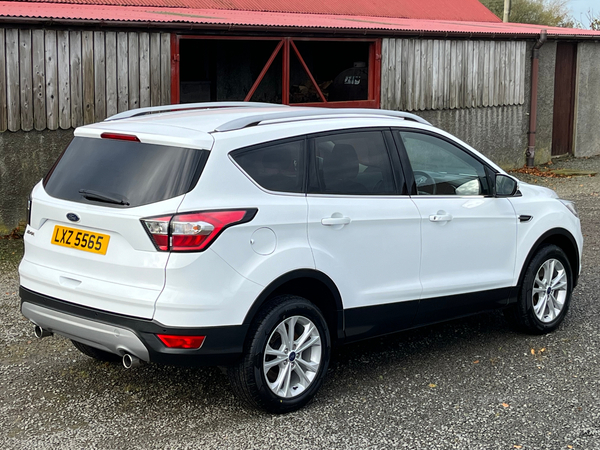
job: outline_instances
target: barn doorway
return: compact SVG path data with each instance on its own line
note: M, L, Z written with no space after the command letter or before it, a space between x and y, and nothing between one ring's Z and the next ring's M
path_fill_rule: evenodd
M173 54L172 69L172 103L190 103L216 101L252 101L310 106L379 108L381 39L343 39L280 37L239 37L174 35L172 43Z
M577 59L577 44L559 42L557 46L555 74L552 148L551 152L552 156L558 156L573 153L575 106L576 73Z

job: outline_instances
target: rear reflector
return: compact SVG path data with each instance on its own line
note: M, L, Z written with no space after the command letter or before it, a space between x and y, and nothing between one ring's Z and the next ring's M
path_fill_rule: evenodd
M106 139L112 139L130 141L140 142L139 138L137 136L133 135L122 134L118 133L113 133L105 132L101 134L101 138Z
M258 209L252 209L217 211L210 211L187 213L169 216L156 217L141 219L143 224L158 250L178 252L203 251L227 228L239 224L249 222L255 215Z
M191 336L171 335L157 334L157 337L162 341L165 346L169 348L192 349L197 349L201 348L205 339L205 336Z

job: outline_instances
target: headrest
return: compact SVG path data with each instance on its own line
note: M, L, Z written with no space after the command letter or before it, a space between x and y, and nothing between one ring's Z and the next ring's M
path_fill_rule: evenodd
M330 155L325 158L323 162L323 169L326 186L329 180L329 182L336 180L352 180L359 174L359 161L356 151L352 145L348 144L336 144L333 148Z

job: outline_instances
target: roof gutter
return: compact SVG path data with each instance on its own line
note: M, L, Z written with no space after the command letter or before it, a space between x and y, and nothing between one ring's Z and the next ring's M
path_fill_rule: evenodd
M540 36L533 48L532 53L532 82L531 91L530 114L530 119L528 137L528 148L526 154L527 167L534 167L536 136L537 110L537 102L539 78L539 50L547 40L547 30L541 30Z
M350 36L360 35L371 37L392 37L401 36L438 37L464 39L472 39L476 38L506 40L535 38L539 34L526 31L520 32L499 33L498 30L488 31L447 31L419 29L366 28L337 28L310 26L278 25L256 25L225 23L179 22L94 19L0 16L0 25L12 24L16 26L41 25L51 27L80 27L100 29L104 28L115 29L133 28L144 29L160 29L166 32L220 32L230 34L256 33L261 34L304 33ZM600 35L553 35L554 39L600 40Z

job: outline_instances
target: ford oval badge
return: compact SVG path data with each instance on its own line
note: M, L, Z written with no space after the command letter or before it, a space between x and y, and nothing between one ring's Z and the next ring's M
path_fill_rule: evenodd
M73 213L68 213L66 216L70 221L75 222L79 222L80 219L79 216Z

